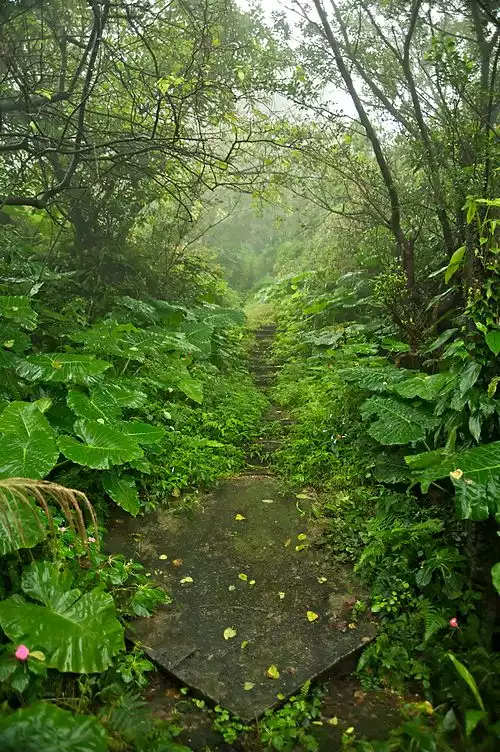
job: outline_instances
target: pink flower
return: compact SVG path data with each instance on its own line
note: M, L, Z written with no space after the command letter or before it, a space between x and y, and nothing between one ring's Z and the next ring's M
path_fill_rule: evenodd
M454 617L450 619L449 622L450 627L454 628L458 628L459 624L458 619L455 617Z
M20 644L17 648L15 652L15 656L18 660L22 661L26 661L30 653L29 649L24 645Z
M93 543L97 542L96 541L96 538L92 536L89 536L88 538L88 542Z
M66 532L68 528L66 527L60 527L58 528L61 533L62 533Z

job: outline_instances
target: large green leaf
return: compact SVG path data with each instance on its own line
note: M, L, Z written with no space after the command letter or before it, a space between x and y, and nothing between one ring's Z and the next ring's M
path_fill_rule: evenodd
M53 467L57 461L59 454L53 430L36 403L18 402L11 402L0 416L0 432L4 435L0 445L0 477L22 477L36 479L42 479Z
M201 353L204 358L209 358L211 354L212 344L213 326L210 326L203 322L191 321L183 321L180 327L181 331L185 334L189 342L195 345L195 349Z
M38 316L36 312L31 307L31 302L28 296L0 296L0 317L6 318L28 330L32 331L36 328Z
M19 376L31 381L56 382L64 382L85 384L109 368L112 364L96 359L94 355L63 353L44 354L32 355L27 356L25 360L20 361L16 369Z
M500 475L500 441L482 445L460 452L447 454L444 450L440 450L407 456L405 459L412 472L414 482L420 482L424 491L428 489L431 482L448 476L452 472L459 470L463 473L463 477L485 485L491 480L495 481Z
M121 421L116 427L124 434L140 444L158 443L165 435L165 430L161 427L138 421Z
M113 598L98 588L83 594L77 589L69 590L71 579L65 573L61 574L56 564L39 561L26 568L22 578L22 591L45 605L39 605L26 601L21 595L14 595L0 603L0 625L7 636L13 641L42 649L46 656L46 666L64 672L87 673L101 672L111 664L113 656L124 648L124 630L117 618Z
M128 407L135 408L142 406L147 400L147 394L136 389L119 379L113 379L113 381L104 381L91 390L91 396L93 399L98 390L100 398L109 400L110 404L115 404L117 407L124 408Z
M465 367L461 374L459 385L459 391L461 396L464 396L475 383L480 375L482 369L482 365L476 361L471 360Z
M492 568L491 570L492 580L494 586L499 594L500 594L500 562L497 562Z
M142 456L143 452L136 441L114 426L105 425L95 421L82 419L75 423L75 432L82 440L81 442L70 436L60 436L59 441L59 449L66 457L76 463L96 469L108 469L114 465L119 465L136 458Z
M0 320L0 346L11 352L21 353L31 346L31 342L30 337L17 326L3 320Z
M500 329L492 329L486 333L485 338L486 343L491 351L492 351L496 357L500 352Z
M142 362L149 358L158 357L161 353L171 351L188 352L197 349L194 345L190 344L183 333L169 331L163 327L152 327L145 329L138 328L130 324L120 324L114 321L102 322L87 330L75 332L71 334L73 340L83 343L87 349L96 352Z
M392 366L373 367L363 366L347 368L338 370L337 374L347 382L357 384L360 388L375 392L386 392L391 391L393 386L399 382L404 381L413 372L403 369L399 369Z
M361 412L363 419L367 419L377 415L377 418L368 429L368 433L381 444L386 445L404 444L424 440L429 430L436 425L437 420L425 410L397 399L374 396L369 399L362 405Z
M14 496L5 491L0 498L0 556L24 548L31 548L46 538L46 525L45 520L36 505Z
M203 403L203 386L202 382L192 377L187 370L186 370L177 376L177 388L182 392L190 399L199 404Z
M463 262L466 251L466 246L462 246L454 252L445 271L445 282L448 283L457 270L460 268Z
M420 373L413 377L403 381L395 385L394 390L397 394L405 398L413 398L418 397L427 401L434 401L450 384L455 379L446 373L441 373L430 375Z
M68 406L80 417L92 420L102 419L107 423L115 421L121 417L121 410L115 402L109 399L105 392L99 389L93 389L90 397L82 392L75 390L69 390L67 398Z
M106 492L119 506L132 515L136 516L140 507L139 497L133 476L125 474L119 475L115 472L111 471L102 474L100 477L103 487Z
M107 752L107 733L95 717L80 715L45 702L38 702L0 718L0 747L3 752L69 752Z

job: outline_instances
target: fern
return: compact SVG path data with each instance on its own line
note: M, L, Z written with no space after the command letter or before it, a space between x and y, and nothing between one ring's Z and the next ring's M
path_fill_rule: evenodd
M448 625L448 620L443 615L443 611L434 606L429 600L425 599L420 602L419 609L419 613L423 620L425 628L424 637L424 642L428 642L435 634Z

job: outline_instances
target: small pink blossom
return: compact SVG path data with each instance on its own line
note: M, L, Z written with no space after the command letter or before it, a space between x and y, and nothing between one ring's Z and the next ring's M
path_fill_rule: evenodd
M452 617L449 621L449 623L450 627L454 628L458 628L459 624L458 620L456 617Z
M62 533L66 532L68 528L66 527L60 527L58 528L61 533Z
M24 645L20 644L17 648L15 652L15 656L18 660L22 661L26 661L30 653L29 649Z
M96 538L93 536L89 536L88 538L88 542L93 543L97 542L96 541Z

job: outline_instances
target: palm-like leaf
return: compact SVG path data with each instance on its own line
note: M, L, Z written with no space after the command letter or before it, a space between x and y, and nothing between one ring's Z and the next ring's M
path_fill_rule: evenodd
M13 477L0 480L0 553L5 553L35 545L46 537L46 523L52 531L54 527L49 504L53 503L60 508L72 530L79 535L84 545L87 540L85 521L82 509L87 511L97 536L97 523L94 511L88 499L82 492L47 481ZM44 516L40 515L39 508L44 511Z

